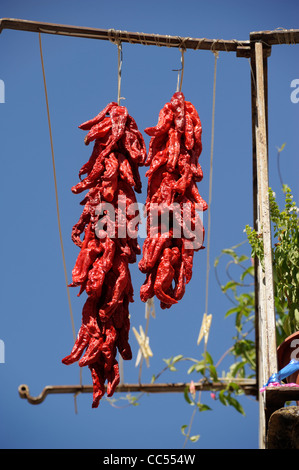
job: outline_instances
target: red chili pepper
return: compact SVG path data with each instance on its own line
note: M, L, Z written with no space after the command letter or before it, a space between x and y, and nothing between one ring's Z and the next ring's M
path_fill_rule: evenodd
M154 290L155 294L159 300L166 304L171 305L177 303L177 300L167 295L167 291L171 286L175 274L175 270L174 265L178 262L180 254L179 249L176 247L172 248L165 248L157 269L156 277L154 286Z
M83 175L88 175L71 190L76 194L88 189L88 193L80 204L84 206L82 214L72 230L72 240L80 249L72 274L72 286L80 286L79 296L86 291L87 298L82 311L82 324L71 353L61 361L65 364L71 364L78 361L80 367L88 366L91 372L93 387L93 400L92 407L96 408L105 392L105 384L107 380L107 395L111 396L119 382L119 368L116 358L117 350L126 361L132 359L132 352L128 341L130 328L129 303L133 301L133 288L130 275L129 264L136 261L136 255L141 252L138 242L127 229L135 215L129 212L129 205L136 202L135 191L141 191L141 182L138 168L144 164L146 157L146 147L134 120L128 113L127 109L111 102L96 117L82 124L79 128L89 131L85 139L87 145L94 140L94 147L90 158L79 170L79 179ZM100 223L105 216L108 224L110 214L100 210L107 203L112 204L116 217L116 230L113 236ZM125 199L124 207L118 207L118 201L121 197ZM126 229L125 238L118 238L122 229Z
M85 130L89 130L94 126L103 120L113 107L117 106L117 103L115 102L111 102L95 117L92 119L83 123L79 126L80 129Z
M111 118L107 116L104 120L93 126L89 132L88 133L84 140L85 144L87 145L94 140L98 138L104 137L111 129L112 124L111 122Z
M170 128L169 131L168 150L168 154L167 169L170 171L174 171L176 167L178 159L180 154L181 142L181 136L180 131L179 131L175 128Z
M163 134L168 131L171 125L173 118L173 113L172 106L168 103L166 103L159 113L159 117L157 125L154 127L149 127L145 129L145 131L148 135L153 136L158 136Z
M183 93L179 92L176 92L172 97L170 103L174 113L174 124L175 128L178 132L183 133L185 128L185 101Z

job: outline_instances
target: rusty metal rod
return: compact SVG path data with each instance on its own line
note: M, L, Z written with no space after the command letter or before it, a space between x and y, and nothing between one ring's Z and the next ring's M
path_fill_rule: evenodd
M38 396L31 396L27 385L21 384L18 389L20 397L27 400L31 404L41 404L49 394L68 394L91 393L93 392L93 385L66 385L46 386ZM154 383L152 384L121 384L116 387L116 392L121 393L141 392L146 393L166 393L173 392L182 394L189 385L188 383ZM208 382L203 382L195 384L196 391L210 391L208 390L219 391L224 389L229 385L229 381L222 381L210 383ZM230 381L236 383L237 383L246 395L257 396L257 385L255 379L239 380Z

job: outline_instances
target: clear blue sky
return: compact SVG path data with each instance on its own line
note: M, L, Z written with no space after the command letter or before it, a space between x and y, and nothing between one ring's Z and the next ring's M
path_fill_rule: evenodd
M18 397L18 385L27 383L32 395L38 395L46 385L79 383L78 365L64 366L60 360L71 351L73 340L58 233L50 145L37 33L4 30L0 36L0 78L5 84L5 103L0 103L1 157L1 208L2 220L1 243L1 298L0 339L5 343L5 363L0 365L0 448L122 448L137 449L182 448L184 440L179 428L189 422L193 410L180 395L161 395L143 396L139 406L114 408L104 399L97 410L91 409L91 395L82 395L77 398L78 414L74 413L74 404L72 395L50 395L42 405L32 406ZM279 28L298 28L298 1L252 1L250 5L235 1L170 0L149 2L133 0L109 2L90 0L84 2L0 0L0 16L74 25L190 37L247 40L250 32ZM69 279L78 252L70 238L71 229L81 212L80 197L72 194L69 188L77 183L78 170L89 157L90 148L83 145L84 134L77 126L98 113L107 103L117 99L117 47L110 42L43 35L42 39L52 125L63 235ZM217 77L211 238L211 265L221 251L244 240L243 228L252 223L251 116L250 87L250 71L248 59L236 57L235 53L222 52L218 58ZM299 77L298 46L273 46L269 64L269 137L270 183L282 201L276 162L277 147L287 143L280 162L284 180L292 188L295 199L299 201L298 174L298 125L299 103L291 103L291 81ZM126 106L141 130L156 123L159 110L175 91L181 53L176 49L123 44L122 94ZM164 367L163 359L179 354L201 358L202 350L196 343L205 304L206 252L196 253L193 278L182 301L171 309L163 312L156 304L156 318L150 320L149 337L154 355L148 368L144 365L142 379L146 383ZM197 413L191 433L201 435L196 444L187 444L187 449L200 448L254 449L258 447L258 403L252 398L241 398L246 417L212 399L208 392L202 400L214 409L210 412ZM203 126L203 151L200 158L204 176L199 188L203 197L208 199L214 55L209 51L186 51L182 91L198 110ZM223 319L231 305L221 292L211 268L208 312L214 315L207 349L217 361L231 344L234 319ZM139 289L144 279L136 264L131 269L136 301L131 305L131 325L145 327L144 306L139 298ZM125 382L138 382L138 370L135 365L138 346L132 333L130 339L134 357L130 363L125 363ZM161 381L197 380L197 376L187 376L184 363L177 371L163 375ZM80 328L82 303L75 288L71 292L76 331ZM83 370L83 384L91 384L89 370ZM146 182L142 168L143 193L139 202L144 202ZM124 406L125 400L118 400L117 405ZM243 252L250 254L247 245Z

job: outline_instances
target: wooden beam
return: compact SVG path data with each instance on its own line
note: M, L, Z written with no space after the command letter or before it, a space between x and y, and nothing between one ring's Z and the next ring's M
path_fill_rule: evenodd
M2 18L0 21L0 33L5 29L11 29L16 30L77 37L104 40L109 40L113 42L121 41L125 43L171 47L181 47L185 49L218 51L237 52L239 48L250 51L250 41L239 41L234 39L230 40L201 38L193 38L165 35L123 31L111 29L102 29L50 23L40 22L9 18Z
M250 40L254 42L261 42L265 45L272 46L270 45L289 44L299 44L299 29L285 29L280 28L271 31L267 31L251 32L250 35Z
M265 395L265 408L266 416L267 420L269 420L273 412L283 407L284 407L285 403L289 401L299 401L299 386L292 386L290 385L272 386L267 387L264 393Z
M255 118L256 166L257 175L258 229L259 233L262 233L264 249L264 259L263 266L259 262L258 271L258 281L259 303L258 307L259 319L259 388L263 386L271 375L277 372L276 329L274 301L274 290L272 256L271 229L269 199L268 153L267 136L267 117L266 119L267 105L265 79L267 72L263 52L263 44L259 41L255 46L256 88L256 114ZM265 412L265 391L260 398L260 447L265 448L267 424Z

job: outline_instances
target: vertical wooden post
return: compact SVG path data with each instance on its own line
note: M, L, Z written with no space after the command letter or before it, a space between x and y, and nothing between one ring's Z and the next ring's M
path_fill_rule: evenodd
M256 124L257 120L256 115L257 110L256 107L256 79L255 56L254 50L253 50L250 58L251 78L251 101L252 123L252 180L253 202L253 228L258 231L258 206L257 175L256 152ZM259 372L259 313L258 309L259 301L258 278L258 261L257 256L255 256L254 263L254 276L255 314L255 340L256 362L256 376L258 382Z
M267 107L265 79L266 73L262 42L256 42L255 48L256 92L255 139L256 147L257 200L257 226L259 233L262 233L264 249L264 268L259 262L258 269L258 293L259 297L258 304L259 346L258 357L259 383L259 387L263 386L271 375L277 371L276 337L275 322L274 293L273 275L272 254L271 231L270 213L268 189L269 189L267 130L267 122L266 113ZM265 408L265 391L260 397L260 447L265 449L266 443L266 436L267 426Z

